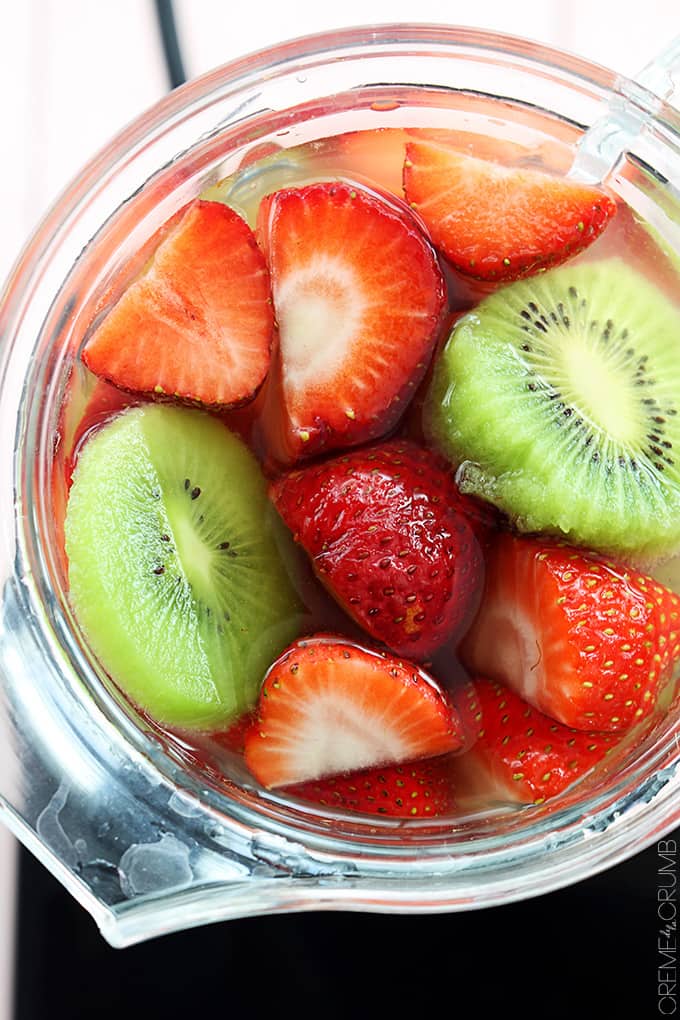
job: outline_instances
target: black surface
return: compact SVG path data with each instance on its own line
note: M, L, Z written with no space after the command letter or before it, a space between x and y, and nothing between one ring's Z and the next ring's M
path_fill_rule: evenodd
M258 1018L269 1014L332 1018L406 1016L427 1020L427 1010L438 1020L456 1020L460 1017L542 1020L642 1020L660 1016L657 997L658 937L662 924L657 914L658 869L666 864L654 846L629 862L576 886L524 903L469 913L415 917L341 913L317 913L238 920L175 935L124 950L113 950L104 943L91 920L32 858L22 851L15 1020L89 1020L205 1017Z

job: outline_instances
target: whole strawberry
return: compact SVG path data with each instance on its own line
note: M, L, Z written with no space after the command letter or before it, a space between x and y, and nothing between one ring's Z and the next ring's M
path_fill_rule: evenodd
M587 730L614 731L628 729L651 712L680 655L680 601L676 595L648 576L593 554L549 540L499 534L488 557L485 595L479 613L463 645L462 655L467 667L496 681L504 682L536 708L565 725Z
M467 501L459 493L451 476L430 453L408 441L392 441L354 452L284 476L273 484L269 492L281 516L311 559L316 574L342 607L372 636L400 654L419 659L425 659L446 641L463 633L477 608L482 582L482 556L476 534L466 516Z

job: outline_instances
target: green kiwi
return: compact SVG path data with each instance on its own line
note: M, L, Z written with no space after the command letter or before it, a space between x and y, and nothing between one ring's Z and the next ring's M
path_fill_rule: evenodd
M71 603L85 637L106 671L134 702L161 723L182 728L217 729L254 705L266 668L299 631L300 608L286 571L285 560L292 542L267 499L266 483L252 453L221 422L199 411L166 405L149 405L124 412L96 433L84 446L73 477L65 525Z
M680 310L651 283L618 259L564 266L507 286L491 295L458 322L437 361L425 408L425 428L434 442L457 466L460 489L491 501L508 514L520 530L554 533L607 553L650 559L670 554L680 546Z

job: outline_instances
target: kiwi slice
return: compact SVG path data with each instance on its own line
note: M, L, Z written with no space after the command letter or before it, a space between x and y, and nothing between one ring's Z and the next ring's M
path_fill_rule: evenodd
M659 558L680 546L680 311L650 282L617 258L564 266L498 290L458 322L438 359L425 407L425 428L434 442L458 467L459 488L488 500L509 514L520 531L547 531L610 554L632 554L640 559Z
M253 454L221 422L199 411L166 405L150 405L123 412L86 442L74 473L65 526L71 604L85 636L106 671L131 699L160 723L180 728L213 729L223 726L254 705L266 669L298 632L300 608L287 574L285 558L293 545L268 500L265 481Z

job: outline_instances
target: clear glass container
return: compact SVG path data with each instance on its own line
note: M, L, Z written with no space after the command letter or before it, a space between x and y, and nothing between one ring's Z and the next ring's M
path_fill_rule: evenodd
M465 910L545 893L614 865L667 833L680 819L680 708L656 722L635 754L623 750L606 775L584 781L554 805L439 822L365 818L305 807L247 784L220 785L189 765L117 696L81 641L66 598L55 533L53 454L59 438L59 413L74 358L104 292L121 285L128 260L166 219L194 195L238 166L249 151L273 140L283 147L357 128L407 125L414 109L444 109L453 95L493 97L518 124L536 111L546 114L573 150L585 130L597 122L606 127L589 156L590 168L601 166L609 186L645 217L670 246L680 251L678 222L668 211L680 188L680 115L641 86L579 59L518 39L474 31L432 26L381 26L338 32L291 42L227 65L172 93L121 133L88 165L57 202L29 242L8 281L0 306L0 738L11 751L11 766L0 777L0 817L94 917L107 941L118 947L178 929L243 915L321 909L419 912ZM624 152L610 142L615 128L629 139ZM662 68L671 98L673 66Z

